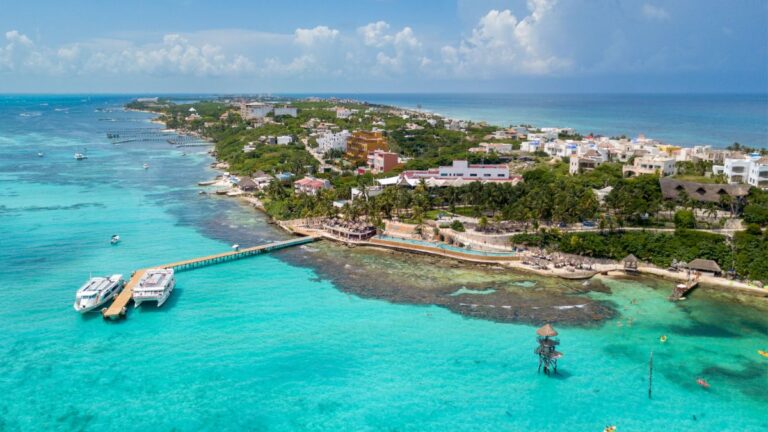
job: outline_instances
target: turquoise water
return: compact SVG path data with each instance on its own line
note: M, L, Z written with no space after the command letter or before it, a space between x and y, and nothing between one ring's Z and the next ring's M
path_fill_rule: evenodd
M377 237L384 240L409 244L425 246L447 250L466 254L484 256L514 256L515 252L493 252L483 251L459 247L443 243L437 243L414 239L406 239L384 235L380 235Z
M120 106L122 98L54 97L0 97L0 103L0 313L0 431L59 430L129 431L140 430L388 431L505 430L590 431L615 423L620 431L679 430L765 430L768 426L768 360L757 355L756 349L768 349L768 320L764 313L714 298L702 290L680 305L666 301L668 283L660 289L635 281L606 281L614 294L593 294L615 303L621 316L596 329L561 328L561 376L550 379L536 373L534 327L467 319L441 308L400 305L346 295L310 269L288 265L284 257L312 252L299 248L178 274L174 296L160 309L149 307L131 311L128 320L109 324L96 315L82 317L72 310L75 289L91 274L128 273L138 267L228 250L233 242L246 246L284 237L253 212L228 200L198 196L194 183L214 176L203 150L187 156L164 143L108 144L102 133L111 126L148 126L142 113L94 113L96 107ZM647 359L651 350L655 350L654 399L647 399ZM76 163L71 154L86 146L90 159ZM694 383L702 375L713 385L707 392ZM110 246L109 237L118 232L124 240L119 246ZM670 337L666 345L658 342L662 333ZM35 116L18 116L27 111L41 112Z
M595 133L609 136L626 135L632 137L641 134L676 145L711 145L715 147L724 147L735 142L758 148L768 148L768 93L756 94L400 94L348 94L337 95L371 102L414 108L418 107L453 118L483 121L499 125L531 124L540 127L571 127L583 134Z

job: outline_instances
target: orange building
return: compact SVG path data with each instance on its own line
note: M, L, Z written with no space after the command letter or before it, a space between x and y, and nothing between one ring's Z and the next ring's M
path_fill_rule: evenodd
M376 150L388 151L388 144L386 139L380 131L356 131L347 139L347 147L346 154L347 158L351 159L358 162L366 162L370 153Z

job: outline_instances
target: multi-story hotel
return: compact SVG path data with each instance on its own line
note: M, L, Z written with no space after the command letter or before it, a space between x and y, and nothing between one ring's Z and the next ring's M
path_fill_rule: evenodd
M346 156L350 159L359 162L367 162L368 154L376 150L388 151L388 144L386 139L380 131L356 131L347 139L347 145Z

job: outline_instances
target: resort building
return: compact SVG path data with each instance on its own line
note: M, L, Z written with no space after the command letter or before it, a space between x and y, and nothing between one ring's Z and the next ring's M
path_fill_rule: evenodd
M510 154L513 152L513 148L512 144L506 143L480 143L478 147L474 147L469 149L470 152L475 153L487 153L485 154L495 153L501 155Z
M376 150L381 150L388 151L388 144L386 139L380 131L356 131L347 139L346 157L357 162L366 162L368 159L368 154Z
M569 173L573 175L574 174L581 173L587 171L593 170L606 161L604 157L598 152L594 150L589 150L582 156L571 156L569 162Z
M352 135L346 129L338 133L327 133L323 134L317 138L317 153L323 155L332 150L346 151L348 138Z
M294 191L298 194L317 195L321 191L325 189L331 189L331 185L328 179L319 179L311 176L307 176L302 179L298 180L294 183Z
M388 152L381 150L375 150L368 155L368 160L367 165L373 174L386 173L400 166L399 161L399 154L392 152Z
M243 102L240 106L240 111L241 117L245 120L263 119L270 113L273 111L273 106L271 105L259 102L253 102L247 103Z
M726 158L723 165L716 165L712 167L715 174L724 174L729 183L745 183L763 189L768 189L768 157L762 157L758 154L753 154L748 157L736 158Z
M643 156L635 159L633 165L626 165L622 167L622 172L625 177L630 177L648 174L653 175L657 175L663 177L674 175L676 172L676 162L674 158L659 156Z
M286 106L279 107L275 107L273 111L275 117L280 116L284 116L297 117L298 111L296 107L291 107L286 105Z
M346 108L340 107L335 108L336 113L336 117L339 119L347 119L352 116L353 112L352 110Z
M426 170L413 170L405 171L398 176L377 180L380 185L385 186L393 185L416 186L423 180L428 187L459 186L478 181L483 182L508 182L516 185L522 178L518 176L510 176L508 165L500 164L489 164L481 165L469 164L466 160L453 161L452 166L443 166Z

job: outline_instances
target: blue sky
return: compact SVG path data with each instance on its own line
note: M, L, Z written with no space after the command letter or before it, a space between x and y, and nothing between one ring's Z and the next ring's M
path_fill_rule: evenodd
M227 1L171 0L109 2L79 1L3 1L0 17L0 92L757 92L768 93L768 0L490 0L416 1L393 0L319 1Z

